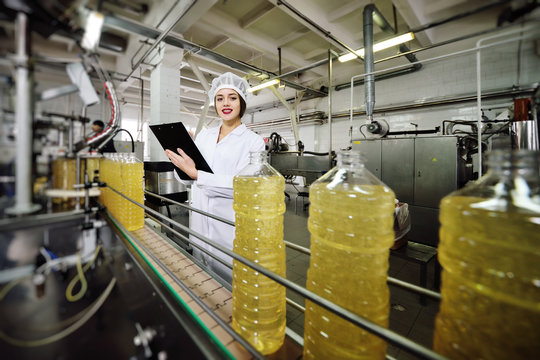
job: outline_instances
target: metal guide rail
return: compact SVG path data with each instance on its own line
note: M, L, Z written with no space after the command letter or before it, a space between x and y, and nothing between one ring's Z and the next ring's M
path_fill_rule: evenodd
M232 358L241 359L264 359L262 355L237 333L232 329L232 296L231 292L194 262L171 240L161 236L148 225L138 230L129 232L109 214L109 220L120 229L124 236L156 273L180 304L189 310L196 320L220 342ZM297 359L301 354L301 347L294 343L292 339L287 338L282 348L267 358L284 359Z
M419 294L428 296L436 300L440 300L441 296L439 292L434 291L388 276L388 283L408 290ZM236 225L232 221L192 207L183 203L178 202L146 190L145 193L146 194L182 207L189 210L197 212L232 226ZM288 241L284 240L285 246L307 255L311 255L310 249L301 246ZM166 224L161 224L166 226Z
M212 313L218 316L223 321L229 325L232 321L232 294L215 280L163 238L154 232L147 224L144 228L131 232L130 240L143 257L162 278L170 289L175 293L200 321L204 324L236 359L250 359L251 355L209 314ZM194 299L201 299L212 312L206 312L204 308Z
M369 320L351 312L344 308L306 289L239 255L204 236L195 232L189 228L131 199L109 186L110 189L135 204L145 209L147 215L150 215L162 225L175 232L176 235L188 241L190 240L167 225L170 224L176 228L196 236L204 242L210 245L221 252L247 265L257 271L318 305L323 307L352 323L382 338L388 342L420 357L426 359L445 359L443 356L411 340L404 336L374 323ZM411 291L418 292L436 299L440 299L440 294L436 292L411 284L396 279L392 279L388 282L397 285ZM147 195L155 196L197 212L204 213L187 205L175 202L150 192L146 191ZM221 258L201 247L199 249L215 259L228 266ZM230 224L230 221L211 215L211 217ZM249 344L247 348L256 358L262 356L256 352L251 352ZM178 286L180 282L172 273L170 275ZM309 249L296 249L303 252L309 253ZM192 242L192 246L198 246Z

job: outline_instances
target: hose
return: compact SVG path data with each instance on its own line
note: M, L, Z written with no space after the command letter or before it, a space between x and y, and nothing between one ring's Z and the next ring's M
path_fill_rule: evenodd
M110 294L116 282L116 278L112 278L107 287L96 301L80 313L85 313L79 320L67 328L53 335L41 339L33 340L23 340L14 338L0 331L0 339L12 345L22 347L35 347L47 345L60 340L76 331L83 325L98 311Z
M128 130L122 128L115 130L115 135L122 131L125 131L129 136L131 140L131 145L132 151L130 152L135 152L135 149L134 140L131 134Z
M0 301L4 300L3 299L11 289L26 279L28 277L24 277L16 279L15 279L10 282L0 290Z
M101 248L101 245L97 245L94 255L91 261L86 264L84 268L82 267L80 251L78 252L77 269L77 275L71 280L66 289L66 299L71 302L74 302L79 300L83 297L86 292L87 288L87 282L84 274L93 263L94 263ZM81 288L77 294L73 295L73 289L80 279L81 284Z

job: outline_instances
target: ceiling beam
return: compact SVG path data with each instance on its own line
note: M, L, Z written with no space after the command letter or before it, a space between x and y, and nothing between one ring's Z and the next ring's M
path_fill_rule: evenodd
M244 29L249 27L257 21L269 13L275 7L273 4L265 2L256 7L241 18L239 21L240 26Z
M326 15L327 20L332 23L353 12L359 9L364 7L372 2L372 0L358 0L356 1L352 1L332 11Z
M215 62L251 75L264 75L270 77L276 76L276 74L269 71L220 54L202 46L188 41L176 34L169 34L164 39L165 43L191 52L198 57L203 57L210 61ZM114 29L120 31L139 34L146 37L155 39L159 37L160 31L148 26L131 20L118 18L111 15L105 15L104 27ZM287 80L283 80L286 86L299 90L304 90L315 96L328 96L325 92L298 84Z
M323 48L316 48L304 54L304 59L312 62L314 58L319 58L322 56L320 55L327 54L328 52L328 50Z
M309 0L295 0L292 6L297 11L293 11L283 4L283 1L273 0L267 0L275 5L279 4L278 8L302 24L310 29L316 34L331 44L337 46L343 50L348 51L347 46L352 49L356 49L362 46L362 44L355 41L351 34L350 29L343 29L340 25L330 23L327 18L326 11L316 6L316 2ZM338 40L338 42L331 39L331 37ZM325 33L322 32L320 28L324 29ZM296 12L300 14L303 16L299 16ZM306 21L307 17L310 21Z
M303 28L297 31L293 32L292 32L284 36L276 41L278 46L278 47L282 47L287 45L287 44L304 36L308 34L309 34L310 30L307 28Z
M219 47L225 44L230 41L230 37L226 36L220 36L217 38L207 46L210 49L215 50Z
M423 10L424 14L439 18L445 18L456 12L460 12L465 7L465 4L470 3L470 0L454 0L450 1L446 0L430 0L432 1L425 2Z
M208 13L197 25L207 31L214 31L219 30L233 41L248 47L265 55L277 60L277 48L280 47L276 41L264 34L255 34L250 31L244 29L231 17L227 14L222 12L213 11ZM304 59L303 55L297 51L288 48L285 56L282 57L282 61L297 67L301 67L308 64ZM326 75L326 73L314 68L318 75Z
M178 14L182 14L186 6L190 6L176 26L173 30L182 33L190 27L202 17L218 0L202 0L196 1L191 5L190 1L165 0L154 2L144 20L145 24L159 24L155 27L163 29L167 27L178 18ZM144 53L146 48L141 49L140 41L148 39L137 34L130 34L128 44L124 56L117 57L115 68L117 72L127 73L131 72L134 55L138 53L138 57ZM134 79L131 77L118 85L117 90L120 93L129 86ZM140 67L144 72L148 67L141 63Z
M426 0L393 0L394 5L410 29L418 28L422 25L430 22L426 16L423 8L427 5ZM434 35L432 29L415 34L415 38L419 41L422 46L428 46L434 44Z

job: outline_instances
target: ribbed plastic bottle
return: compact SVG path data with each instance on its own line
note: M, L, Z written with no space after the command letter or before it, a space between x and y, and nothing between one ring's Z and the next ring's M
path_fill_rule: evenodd
M99 176L100 182L104 182L108 185L110 185L109 183L111 163L111 154L106 152L100 160L99 168L100 168ZM100 194L99 199L102 204L106 207L108 206L109 194L110 190L106 187L100 187Z
M135 153L130 153L126 155L125 161L122 165L123 193L133 200L141 204L144 204L144 174L143 163L136 158ZM144 226L144 209L125 199L123 199L125 204L123 214L124 223L123 223L127 230L132 231L140 229Z
M77 170L77 160L73 158L59 158L53 161L53 186L55 189L74 190L73 185L78 183L76 178ZM64 197L62 198L56 198L52 201L57 204L61 204L67 208L75 207L77 199L74 197ZM84 172L84 165L81 165L81 172Z
M284 194L284 177L266 162L266 152L251 152L250 162L233 180L236 235L234 242L234 252L284 277L286 276L286 261L283 237L283 215L285 211ZM279 349L284 341L286 322L286 305L285 288L272 280L238 261L233 260L233 327L262 354L271 354Z
M88 182L92 182L97 173L99 173L100 156L99 155L95 155L86 159L86 172L88 176Z
M121 162L120 153L112 153L112 162L111 171L110 186L118 191L122 191L121 170ZM119 211L121 200L121 196L117 193L111 190L110 193L110 204L108 208L109 210L116 219L118 219Z
M387 284L389 249L394 241L393 224L394 220L395 194L365 168L361 154L355 151L338 152L336 166L310 186L309 197L311 203L308 225L311 236L311 255L306 284L307 289L354 313L367 318L384 327L388 327L389 303L389 290ZM386 344L383 340L306 299L304 335L304 359L385 359Z
M122 194L127 195L127 189L128 187L126 179L126 175L128 164L129 157L127 153L118 153L118 166L119 170L118 183L116 189L120 191ZM129 216L128 211L128 207L130 202L122 196L118 194L118 201L115 218L119 220L122 225L126 226Z
M442 266L442 300L435 324L434 350L452 359L540 359L540 194L539 153L532 151L507 152L495 151L488 154L488 172L479 180L447 196L441 201L439 259Z

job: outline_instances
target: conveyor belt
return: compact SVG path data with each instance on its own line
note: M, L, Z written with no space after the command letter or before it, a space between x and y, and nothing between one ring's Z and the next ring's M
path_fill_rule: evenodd
M184 284L190 289L219 316L230 325L232 324L232 294L219 283L177 249L158 234L146 224L142 229L131 232L134 237L173 273ZM233 356L238 359L252 359L251 355L245 349L214 320L184 291L180 287L150 256L145 256L148 262L158 271L160 275L199 319L214 335ZM133 243L141 253L146 254L145 250Z

